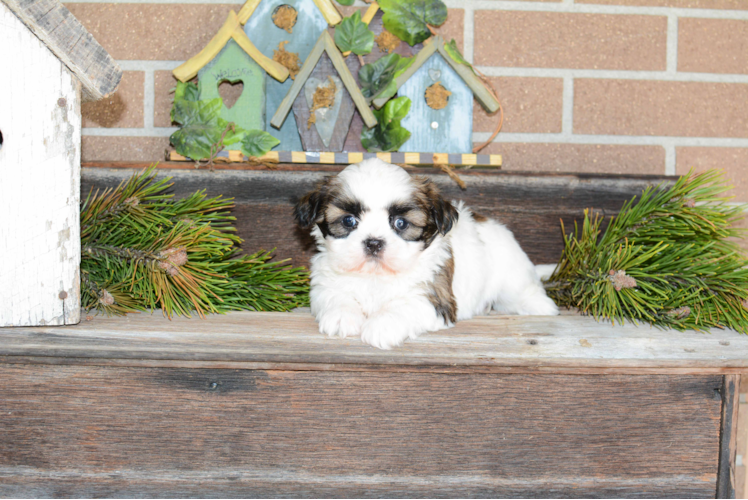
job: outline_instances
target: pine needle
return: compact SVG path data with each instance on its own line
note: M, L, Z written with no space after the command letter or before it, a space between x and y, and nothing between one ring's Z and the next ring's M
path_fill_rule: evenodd
M193 312L202 318L207 314L241 310L285 311L308 304L308 276L304 268L293 268L283 262L271 262L271 252L260 251L251 255L241 255L237 245L243 241L236 236L229 211L233 206L232 200L219 197L209 198L201 191L180 200L174 200L166 191L171 185L168 179L156 180L155 167L151 167L120 184L117 188L89 193L81 208L81 303L86 310L97 309L111 316L158 308L168 317L175 315L188 316Z

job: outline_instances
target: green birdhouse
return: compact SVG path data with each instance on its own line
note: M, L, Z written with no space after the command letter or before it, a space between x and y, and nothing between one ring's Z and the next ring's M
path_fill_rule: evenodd
M265 130L266 74L281 82L288 78L289 72L285 67L263 55L247 37L235 12L231 11L224 25L203 50L173 71L174 76L185 83L197 75L200 89L199 99L204 100L222 97L218 87L225 82L233 84L242 83L242 91L235 103L229 107L224 101L220 117L247 130Z

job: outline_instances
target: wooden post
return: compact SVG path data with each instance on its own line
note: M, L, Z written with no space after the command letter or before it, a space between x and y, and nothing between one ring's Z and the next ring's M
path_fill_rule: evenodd
M3 74L14 76L0 78L0 95L4 97L0 110L0 130L3 140L0 146L0 306L0 326L61 325L79 323L79 287L80 236L79 223L81 122L81 83L60 61L4 4L0 2L0 45L3 49Z

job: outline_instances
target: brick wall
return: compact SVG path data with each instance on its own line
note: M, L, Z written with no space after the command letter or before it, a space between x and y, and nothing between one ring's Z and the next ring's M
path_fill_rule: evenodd
M563 0L551 1L447 0L449 20L440 30L445 37L456 39L466 58L492 79L506 110L505 128L486 150L503 154L505 170L669 174L684 173L691 167L725 167L736 185L737 201L748 201L748 0ZM161 160L173 128L169 122L170 90L175 85L170 71L202 48L222 24L229 9L242 5L199 2L99 2L95 0L65 4L126 70L120 90L108 101L84 105L83 160ZM476 106L473 140L479 143L489 137L495 122ZM340 8L348 15L353 8Z

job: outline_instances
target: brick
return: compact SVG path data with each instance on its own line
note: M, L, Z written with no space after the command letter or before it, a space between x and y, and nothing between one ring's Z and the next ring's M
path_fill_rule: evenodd
M740 10L748 10L748 3L744 0L575 0L575 3L610 5L645 6L671 7L684 8L719 9Z
M144 72L138 71L125 71L119 86L114 94L109 97L93 102L82 103L82 127L103 127L136 128L143 127L144 121L143 109L144 89Z
M576 79L574 83L574 133L585 134L645 135L712 137L748 137L748 84L742 84L592 79Z
M665 153L663 148L658 146L583 145L573 144L493 143L482 149L481 153L502 154L502 170L509 171L597 173L622 174L665 175Z
M196 54L205 46L221 27L231 9L237 10L239 6L235 4L126 4L70 3L66 5L72 13L108 52L116 60L185 60Z
M748 20L680 18L678 24L678 70L690 72L733 73L748 74Z
M727 177L735 188L728 194L736 196L733 201L748 202L748 155L748 148L720 148L698 147L677 147L676 152L676 173L680 175L687 174L692 167L698 172L712 168L724 169Z
M549 67L557 68L631 70L664 70L666 66L666 40L667 18L658 16L622 15L505 11L475 11L475 64L485 66Z
M87 136L83 135L82 140L82 161L127 161L158 162L163 161L165 156L164 152L169 145L169 137L117 137Z
M170 115L173 99L173 90L176 86L177 81L173 76L171 71L154 71L154 127L167 127L172 126Z
M509 132L532 133L561 133L562 123L563 79L554 78L504 77L490 77L490 81L497 93L504 109L504 123L501 131ZM474 102L473 118L473 130L477 132L493 132L497 124L498 115L489 116L479 104Z

